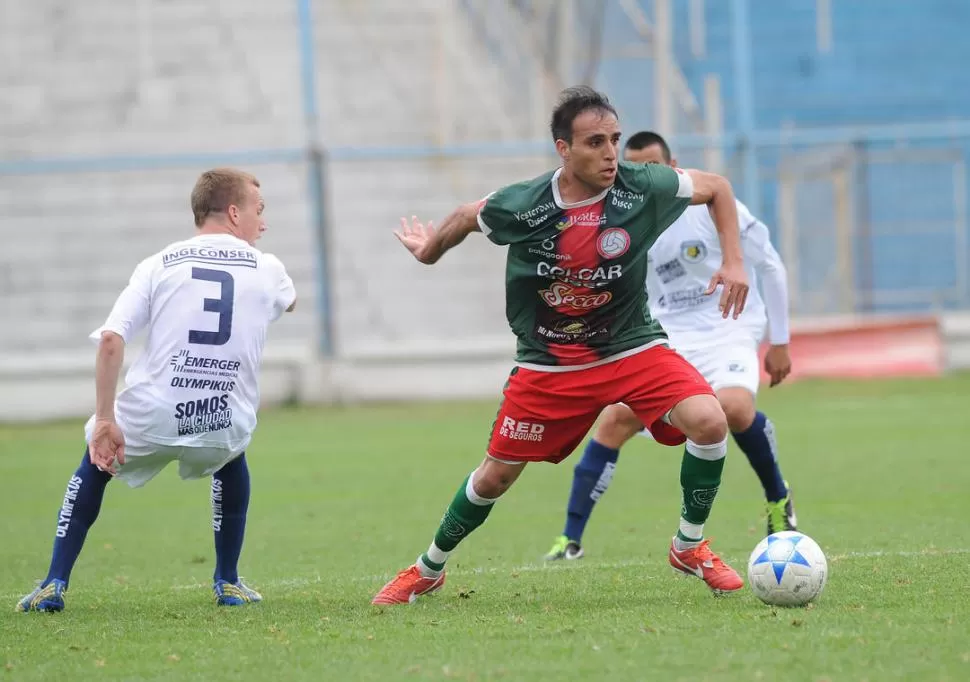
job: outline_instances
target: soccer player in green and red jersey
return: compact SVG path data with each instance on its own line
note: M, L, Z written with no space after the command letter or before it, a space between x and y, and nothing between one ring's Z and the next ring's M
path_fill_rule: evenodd
M669 561L676 570L701 578L714 592L734 592L744 585L739 575L712 552L702 533L719 486L726 452L727 421L713 390L695 368L669 347L662 327L650 316L643 284L647 273L647 252L659 235L691 204L708 204L715 221L724 261L710 282L708 296L721 286L720 306L725 317L742 312L748 289L742 255L735 198L728 180L714 174L655 165L637 165L619 161L621 134L617 115L607 97L586 86L565 89L552 117L551 130L562 164L558 170L498 190L481 201L459 206L437 230L414 219L395 234L421 263L432 264L476 230L495 244L508 247L506 278L507 319L518 340L517 362L509 377L483 462L460 486L426 552L382 588L372 601L376 604L408 603L443 586L446 560L459 543L485 521L496 500L514 483L528 462L561 462L578 446L604 407L623 402L661 443L671 445L686 443L681 472L683 496L680 524L669 551Z

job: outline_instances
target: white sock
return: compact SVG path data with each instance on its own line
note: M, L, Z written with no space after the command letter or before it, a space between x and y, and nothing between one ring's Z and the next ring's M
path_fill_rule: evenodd
M689 454L700 459L714 461L724 458L727 453L727 437L723 441L713 444L697 444L692 441L688 440L686 444L686 449Z
M441 550L433 541L426 552L429 560L438 564L444 564L452 552ZM442 571L433 569L426 564L423 559L424 555L422 555L417 558L416 564L422 576L429 578L436 578L440 575Z
M475 470L469 477L466 485L465 492L466 498L472 503L478 506L487 506L495 503L498 499L487 498L483 497L476 492L474 486Z
M674 546L676 550L681 551L699 545L703 538L704 524L692 524L681 517L679 530L681 535L691 540L682 540L679 536L675 536L673 540Z

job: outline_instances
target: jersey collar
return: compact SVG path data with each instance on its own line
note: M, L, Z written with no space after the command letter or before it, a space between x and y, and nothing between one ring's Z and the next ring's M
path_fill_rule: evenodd
M219 234L198 234L192 237L190 240L205 240L209 239L224 240L229 240L247 248L255 248L243 240L229 233L221 233Z
M563 168L558 168L554 173L551 179L551 188L555 204L562 209L567 209L580 208L595 204L605 199L612 186L604 190L599 194L588 199L572 203L567 203L563 201L560 193L558 181Z

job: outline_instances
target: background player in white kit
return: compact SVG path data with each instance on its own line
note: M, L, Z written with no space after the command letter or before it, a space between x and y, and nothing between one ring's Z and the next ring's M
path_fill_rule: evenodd
M703 295L713 272L720 266L721 255L713 222L705 206L691 206L661 235L649 252L650 264L647 281L648 300L651 315L663 325L672 347L694 365L717 393L735 441L744 452L764 487L767 504L767 533L796 529L796 518L789 488L782 476L775 453L774 425L754 406L760 378L758 349L766 327L770 346L764 362L773 387L790 373L788 298L785 266L771 243L767 227L751 215L742 202L737 202L745 265L751 286L745 310L737 320L723 318L716 297ZM596 501L604 494L613 476L620 447L638 433L649 434L626 405L613 405L605 410L593 437L576 467L564 530L545 559L577 559L583 556L582 535ZM666 141L655 133L643 131L628 138L623 156L630 162L676 165Z
M174 243L139 263L104 324L90 335L98 344L96 368L96 411L84 428L88 445L80 465L69 481L58 519L51 563L46 580L17 603L17 611L62 611L71 573L89 529L98 516L107 483L113 475L139 488L175 460L183 480L212 476L211 488L216 557L214 589L217 604L233 606L262 600L259 594L242 583L236 569L243 541L250 490L245 452L255 428L259 398L258 375L268 325L295 306L295 289L280 260L252 247L265 229L259 182L252 175L231 169L216 169L201 174L190 197L197 233L194 238ZM125 389L115 397L126 344L147 326L146 347L128 371Z

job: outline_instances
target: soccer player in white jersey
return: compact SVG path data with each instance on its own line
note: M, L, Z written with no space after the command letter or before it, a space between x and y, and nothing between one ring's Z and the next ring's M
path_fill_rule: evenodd
M787 270L770 241L768 229L740 202L736 202L745 264L751 286L744 311L737 320L722 317L716 297L704 295L711 276L720 265L721 256L716 232L709 212L705 206L691 206L660 236L649 252L650 265L646 284L651 315L663 325L672 346L699 370L715 391L725 413L734 439L761 480L767 502L767 533L796 529L796 519L790 490L782 475L776 458L774 424L756 408L755 400L760 380L758 350L766 325L769 347L764 364L774 387L790 373ZM620 448L636 434L650 435L629 408L619 403L604 410L600 423L575 470L564 530L545 557L549 560L582 558L582 536L596 501L604 494L613 477ZM631 162L676 165L666 141L654 132L644 131L631 136L625 145L624 158ZM757 281L763 293L759 296Z
M259 398L258 375L268 325L295 306L295 288L280 260L253 247L265 228L259 181L251 175L230 168L203 172L192 191L191 204L197 230L193 238L174 243L139 263L104 324L89 337L98 344L96 364L96 411L85 427L87 450L70 480L58 515L52 557L47 577L36 589L17 603L17 611L61 611L73 568L88 531L97 518L108 481L114 476L134 487L142 486L175 460L183 480L212 476L211 495L216 558L213 587L217 604L231 607L261 600L261 596L238 579L237 565L243 541L250 491L245 452L255 429ZM128 370L125 389L115 396L126 345L146 328L145 349Z

